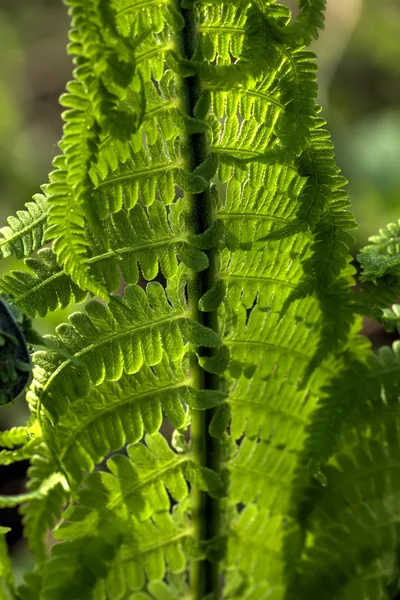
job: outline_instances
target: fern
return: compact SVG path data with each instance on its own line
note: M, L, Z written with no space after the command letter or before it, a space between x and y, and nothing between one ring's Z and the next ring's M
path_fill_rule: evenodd
M326 0L299 0L298 3L301 11L296 23L294 25L295 31L302 35L305 43L309 44L312 38L317 39L319 34L318 30L324 28L324 13L326 2Z
M0 527L0 553L1 561L0 563L1 591L4 597L9 596L12 591L14 587L14 579L13 575L11 562L7 550L7 546L5 538L5 534L11 529L4 527Z
M396 546L396 510L394 506L397 492L395 471L398 448L396 409L397 403L398 343L393 353L387 348L381 351L379 359L370 357L370 366L354 360L343 377L333 380L330 394L339 404L339 410L335 414L326 401L316 413L311 425L309 441L305 450L305 459L317 456L325 462L330 459L322 470L329 486L323 487L315 481L311 480L298 507L301 524L305 531L303 553L295 585L289 597L297 597L298 593L307 594L311 590L321 590L327 598L340 596L344 598L361 597L388 597L398 569L394 562L390 568L391 548ZM318 577L308 571L316 561L320 567ZM368 569L368 577L360 576L364 569Z
M293 22L289 10L273 1L167 0L68 0L72 25L69 48L75 59L73 78L62 97L64 133L47 187L1 230L0 258L14 254L25 266L2 276L0 290L8 302L31 318L86 302L49 336L31 338L46 348L33 353L33 377L25 394L32 416L27 426L0 433L2 465L29 458L27 490L20 495L0 497L0 507L21 505L25 535L36 563L14 595L19 600L86 600L263 599L286 600L311 598L365 600L392 599L398 591L398 424L399 348L382 349L376 358L360 333L362 315L374 316L393 330L398 324L397 226L391 225L362 252L363 284L359 294L352 290L354 271L348 249L355 224L327 130L318 105L315 56L306 49L323 24L324 0L299 0L299 17ZM6 594L14 590L2 540L0 579ZM23 318L13 321L16 352L24 344ZM12 314L5 308L4 337Z
M5 258L14 254L18 258L28 256L43 245L44 241L44 234L46 227L48 207L45 195L38 194L33 198L35 202L27 202L25 211L17 211L17 215L8 218L8 226L2 227L0 231L1 236L0 241L0 254L1 258Z

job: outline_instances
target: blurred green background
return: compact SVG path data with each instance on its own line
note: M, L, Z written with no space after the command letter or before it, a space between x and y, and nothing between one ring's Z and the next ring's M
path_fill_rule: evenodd
M400 0L328 0L326 28L315 45L319 58L320 101L336 146L338 162L349 182L348 190L359 223L353 253L374 233L389 222L399 218L400 172L398 165L400 151ZM0 226L6 223L6 217L22 207L46 180L61 132L60 109L58 99L71 73L71 59L65 53L68 24L67 11L61 0L0 0ZM10 469L0 468L0 495L22 492L26 464L22 463ZM23 402L1 410L0 429L23 421L26 415ZM20 525L17 511L1 511L0 524L15 527L9 538L10 545L20 549ZM11 265L9 261L1 261L0 273ZM61 315L52 315L49 327L61 319ZM287 5L296 6L293 0L287 0Z

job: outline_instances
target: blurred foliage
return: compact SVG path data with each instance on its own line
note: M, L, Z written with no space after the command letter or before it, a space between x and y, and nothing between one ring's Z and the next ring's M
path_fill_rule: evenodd
M39 185L45 182L52 158L56 153L56 144L61 132L60 111L58 107L58 98L71 71L71 62L65 53L68 22L66 10L61 1L32 0L13 2L2 0L0 4L0 51L1 57L0 74L0 217L3 223L6 216L22 206L37 190Z
M358 21L349 42L329 83L328 106L325 112L334 138L339 163L349 181L349 192L359 225L357 247L366 243L367 238L390 221L397 220L400 215L400 171L397 166L400 152L400 3L396 0L364 0ZM341 31L337 30L334 35L340 40ZM334 4L338 0L329 0Z

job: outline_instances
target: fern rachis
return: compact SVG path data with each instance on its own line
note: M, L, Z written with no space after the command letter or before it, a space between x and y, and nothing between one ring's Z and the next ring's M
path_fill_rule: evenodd
M299 0L299 18L291 22L289 9L274 2L205 0L67 0L72 21L69 50L75 57L74 77L61 101L66 110L64 136L47 187L0 230L0 257L25 258L25 269L7 273L0 282L0 292L14 308L23 311L28 332L30 319L93 297L50 336L32 340L46 348L33 353L33 375L26 397L33 416L27 426L0 433L0 464L31 458L26 493L0 499L0 508L21 503L25 534L37 563L22 585L15 588L4 544L0 545L2 591L15 600L124 600L310 599L361 600L391 599L397 593L399 536L398 387L400 371L397 345L375 357L360 334L360 316L369 314L395 328L399 309L388 310L398 292L396 241L384 232L364 252L365 282L359 295L352 290L353 274L348 249L354 224L325 123L318 113L315 56L305 49L323 24L324 0ZM45 539L50 528L57 543L49 549ZM174 430L171 436L159 433L164 422Z

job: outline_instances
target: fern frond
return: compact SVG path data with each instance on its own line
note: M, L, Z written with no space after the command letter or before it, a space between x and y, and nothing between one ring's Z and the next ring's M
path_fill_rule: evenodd
M23 517L24 534L27 540L30 549L38 562L44 561L48 554L47 536L50 528L52 528L61 515L62 507L68 496L68 485L64 476L59 470L47 446L43 442L31 460L31 464L27 472L28 478L26 498L21 508L21 513Z
M317 129L312 132L308 151L299 158L299 174L306 177L306 182L299 196L300 205L295 219L286 226L271 232L266 239L272 239L292 235L298 231L311 229L314 239L311 248L311 255L303 261L304 277L298 288L293 294L293 299L317 290L319 294L324 295L324 291L329 289L346 266L348 261L348 249L352 239L350 231L356 227L353 215L347 210L349 205L347 194L341 187L346 184L346 180L337 174L338 170L335 164L332 146L326 130ZM322 126L323 121L317 125Z
M357 257L362 269L360 277L362 284L357 300L357 307L360 313L384 323L390 332L396 328L396 308L390 310L389 306L396 304L400 290L399 263L398 259L399 243L398 235L400 230L399 224L390 223L386 228L379 230L379 235L369 237L371 243L363 248Z
M266 87L272 90L271 100L275 107L275 122L272 126L277 137L276 158L298 156L305 148L316 113L315 99L317 94L315 56L301 48L289 48L281 41L277 23L283 16L278 12L279 18L267 17L259 10L249 8L246 17L245 36L243 46L243 52L237 64L221 66L199 67L201 75L206 79L208 86L229 90L237 90L243 96L242 88L244 87L244 94L251 97L264 92ZM254 155L245 157L252 160L263 159ZM269 146L269 153L273 156L274 147ZM268 74L272 72L274 76Z
M125 281L130 284L137 283L139 276L137 265L139 264L144 278L149 281L156 277L160 268L164 276L167 280L175 276L178 271L177 254L185 259L185 247L187 255L191 250L183 243L186 237L180 213L183 208L176 203L171 208L169 215L161 202L156 201L146 209L137 204L127 215L123 210L113 216L106 222L111 248L119 259L119 267Z
M171 516L168 512L157 513L150 519L142 522L134 520L132 542L125 545L119 551L105 582L105 589L110 600L118 599L129 592L133 593L143 589L148 581L147 590L152 594L151 598L158 598L161 591L161 598L175 598L172 593L162 581L166 573L182 573L186 567L188 551L191 545L191 526L186 516L176 509Z
M325 361L323 370L316 370L304 388L300 386L314 349L313 345L318 343L318 330L306 325L315 322L316 302L311 301L305 314L305 299L298 307L297 316L303 315L294 327L296 312L293 307L277 326L279 314L274 313L274 302L282 303L282 289L273 289L269 309L263 312L254 306L247 321L245 310L232 324L232 333L223 339L231 353L230 374L234 381L227 400L232 414L230 429L232 437L239 438L245 434L239 448L225 465L230 473L230 496L233 501L246 505L257 504L259 516L254 523L254 531L260 532L260 547L251 539L251 548L246 546L247 530L237 542L233 534L228 543L237 544L236 556L240 554L240 574L247 580L249 599L254 595L273 593L277 598L282 597L285 586L282 562L284 525L292 500L292 488L296 472L296 467L306 440L306 425L316 407L323 383L329 381L336 370L343 368L343 362ZM232 563L226 563L230 578L229 564L235 569L239 563L232 559ZM276 544L272 557L269 543ZM236 597L248 597L242 591ZM236 533L235 520L231 526Z
M70 539L81 538L96 530L96 522L100 523L112 509L117 510L125 521L131 512L140 522L149 518L155 513L169 510L170 500L166 490L178 501L186 497L188 492L188 487L182 473L191 459L189 455L178 455L171 450L163 437L157 433L151 436L146 436L146 444L132 444L127 447L128 457L121 454L116 454L106 462L110 472L94 472L86 478L86 488L80 490L78 497L79 504L70 508L64 516L63 521L57 528L56 535L58 539ZM97 491L99 495L94 505L92 504Z
M260 241L293 235L310 229L314 238L310 255L303 257L304 279L293 292L285 307L292 301L317 291L326 318L326 307L329 303L329 296L334 296L334 290L329 291L325 297L323 290L330 287L347 264L348 248L352 240L349 230L356 228L354 218L347 210L348 204L347 195L340 189L346 182L338 173L329 136L323 128L324 121L316 117L319 109L315 104L314 86L315 78L309 63L313 56L295 49L279 67L276 77L287 71L287 82L284 76L277 82L270 76L246 90L246 103L240 99L242 116L245 120L239 128L233 104L215 99L214 107L218 116L227 115L222 135L215 138L214 147L219 156L220 164L218 175L223 182L235 178L242 182L246 176L246 162L251 164L251 182L255 189L260 189L267 170L263 163L283 161L282 148L289 148L299 155L289 167L299 175L298 192L293 191L296 202L296 217L286 224L277 222L274 229L265 237L260 237ZM340 334L329 347L323 344L320 356L333 351L348 334L351 324L351 316L347 310L337 315L335 328ZM310 104L299 109L293 99L296 94L293 88L292 74L297 85L304 85L304 89L298 89L299 98L309 98ZM260 110L251 94L268 94L264 108ZM302 140L296 147L292 139L286 141L280 132L281 127L287 136L291 131ZM247 145L241 150L244 145L240 138L243 130ZM321 360L316 355L312 368ZM300 116L300 109L307 115L307 120ZM286 97L292 100L286 109ZM298 127L299 122L306 126L304 130ZM253 118L260 124L250 124ZM347 305L351 304L350 296L346 301ZM301 73L303 59L305 71ZM277 141L273 142L273 135L277 135ZM236 148L231 153L227 148ZM215 126L215 136L219 135Z
M149 27L149 23L151 23L152 29L156 34L163 30L166 21L170 14L166 6L149 0L122 0L118 1L118 10L116 13L116 21L118 26L121 27L122 32L125 36L132 32L132 35L139 35Z
M49 184L49 228L46 239L54 239L53 248L65 270L82 289L88 289L96 295L107 298L107 293L102 285L91 278L84 260L87 248L84 223L88 222L102 238L102 229L92 203L93 184L89 174L91 165L96 162L100 131L112 132L118 138L136 130L140 111L131 109L125 101L124 88L132 81L135 65L124 59L127 46L134 47L122 36L112 38L116 30L115 16L109 3L100 4L97 0L86 2L71 0L71 14L73 26L70 49L77 57L75 61L77 67L74 73L76 81L71 82L67 88L69 93L62 98L62 102L68 109L63 116L65 121L63 138L60 145L64 154L63 168L52 177L58 180ZM118 48L122 55L118 56Z
M308 293L329 287L347 264L348 250L352 238L349 232L356 227L353 215L348 210L349 202L346 193L341 189L346 183L345 179L339 176L329 135L323 127L325 121L311 116L312 128L303 153L285 168L292 169L293 177L296 170L300 178L295 188L290 190L296 200L296 216L286 224L277 221L274 229L264 238L260 236L260 241L277 239L311 230L314 238L310 256L303 260L303 267L306 275L301 285ZM250 162L252 169L251 185L257 190L261 187L265 179L269 186L273 185L262 162L265 149L271 147L271 136L273 131L279 137L278 127L281 117L281 110L273 103L262 111L257 106L254 99L250 98L244 105L243 118L247 119L240 128L235 115L231 115L231 109L222 102L221 107L230 118L226 120L222 135L215 147L215 151L219 154L220 164L218 175L222 181L229 181L232 177L243 181L246 171L239 163L232 169L232 158ZM235 147L234 151L225 155L225 147ZM244 146L241 139L243 130L247 148L239 149ZM298 290L293 296L305 294ZM251 132L251 137L246 131L245 124ZM272 85L270 80L266 79L268 86ZM252 119L259 123L258 128L256 123L252 123ZM251 161L261 163L252 165Z
M397 504L399 492L397 482L398 460L398 390L399 348L397 342L392 349L382 348L378 358L371 357L368 364L353 358L341 375L333 380L308 428L308 438L305 448L304 463L310 471L302 471L302 481L297 490L293 509L296 513L303 540L299 552L297 572L285 598L306 598L311 588L330 599L339 593L342 598L374 598L390 587L397 575L397 562L392 560L396 553L398 530ZM324 488L317 480L321 477L310 479L319 467L327 484Z
M385 228L379 229L379 235L372 236L368 239L372 244L365 246L357 257L363 270L362 277L362 281L374 281L387 275L393 275L398 276L399 272L400 264L399 254L400 250L400 220L399 223L391 223Z
M35 365L33 381L27 394L32 406L44 406L54 422L66 413L69 403L86 396L89 392L91 385L97 386L105 380L118 381L124 372L130 374L138 372L142 365L154 366L161 362L164 349L171 360L180 359L186 351L185 342L210 347L218 347L221 343L220 337L212 330L190 319L183 288L185 280L181 281L178 288L172 279L168 295L159 283L150 282L145 291L138 286L127 286L123 300L120 296L112 296L107 309L95 300L85 306L85 313L79 312L70 315L68 324L57 326L57 335L49 338L55 348L59 347L64 353L38 352L34 354L33 361ZM217 392L205 393L204 399L198 401L194 395L190 402L194 408L208 408L223 401L224 394ZM71 358L65 358L65 350L69 354Z
M335 453L342 430L348 422L352 422L358 412L366 409L369 399L379 398L382 389L387 390L388 396L396 394L398 372L400 368L399 355L400 345L396 342L393 346L393 352L386 348L381 349L378 360L375 356L368 356L368 362L360 360L359 356L347 356L348 366L340 375L332 380L326 388L320 404L307 429L308 436L306 450L309 459L325 462Z
M346 192L339 188L346 183L343 178L337 177L333 189L331 202L325 208L324 212L314 230L314 242L312 248L312 254L309 260L304 263L305 274L310 270L314 285L322 287L326 284L327 288L345 268L348 260L348 248L353 239L350 232L356 228L354 216L348 209L350 203Z
M35 558L39 563L47 557L47 537L48 533L62 513L62 506L67 496L68 486L64 475L56 470L49 459L48 453L43 445L31 460L32 464L28 471L30 478L28 485L28 491L15 496L0 496L0 508L22 505L20 510L23 517L24 535Z
M202 489L214 489L222 484L214 474L191 463L191 455L177 455L169 447L162 435L146 436L146 444L131 445L127 447L129 458L118 454L106 462L112 473L93 473L86 480L87 488L80 491L78 499L79 504L70 508L64 515L64 521L56 530L57 539L67 540L55 547L45 570L43 598L50 597L50 589L53 598L62 598L67 585L64 561L68 560L69 573L73 572L78 598L88 597L97 580L106 576L118 552L121 560L130 555L135 588L141 584L144 568L149 579L161 579L164 574L164 554L173 571L181 570L183 558L179 546L189 532L185 523L186 532L168 516L170 501L166 488L175 500L183 500L188 492L187 483L183 475ZM150 538L141 536L150 531L154 533L153 543L147 547L142 543ZM169 540L164 548L159 546L162 538ZM93 551L96 547L96 563L93 562Z
M293 25L292 29L296 36L299 36L306 45L309 45L313 39L318 39L319 34L318 30L324 28L326 0L297 0L301 12Z
M65 589L71 590L71 586L65 567L67 561L71 572L75 574L74 598L87 599L92 594L96 598L118 599L131 592L130 597L135 599L179 600L183 595L172 595L171 589L161 579L168 568L169 574L180 573L186 564L186 560L184 552L186 539L191 533L180 517L177 523L174 517L169 517L167 513L156 513L152 519L142 522L134 521L130 527L132 542L120 545L122 537L110 532L107 541L93 538L85 541L89 545L87 553L81 540L58 544L49 563L58 576L53 579L50 572L44 580L43 598L62 598ZM91 553L94 549L99 559L100 569L94 568ZM143 591L144 581L149 582L147 586L148 595Z
M367 441L336 456L337 467L326 467L324 471L332 493L316 494L318 498L308 519L309 535L300 566L301 576L287 594L286 598L307 598L311 592L323 595L328 599L339 596L346 599L377 598L388 590L398 576L397 562L395 558L399 533L397 505L398 501L397 476L397 453L391 449L385 449L380 443ZM389 489L382 498L381 482Z
M281 115L277 125L276 132L279 141L288 157L299 156L301 152L305 150L313 125L314 117L316 113L316 102L317 93L315 55L302 49L297 49L290 52L282 46L282 52L285 62L278 72L281 95L281 102L285 103L285 108ZM301 165L298 165L300 176L301 174Z
M36 439L29 441L21 447L16 449L8 450L0 450L0 465L4 465L4 466L12 464L15 462L26 460L30 458L35 453L38 443Z
M304 278L293 291L285 306L294 300L318 291L325 318L327 314L325 309L335 291L329 291L325 296L323 290L328 289L347 264L348 248L352 239L349 230L356 228L354 218L347 210L349 204L346 195L340 188L347 182L339 176L328 134L322 127L324 121L315 117L318 108L310 109L310 132L303 153L285 168L292 170L294 184L296 170L299 177L297 185L291 192L298 200L296 217L285 224L277 219L275 227L265 236L260 236L260 241L277 239L311 229L314 239L310 255L303 257ZM271 189L272 182L267 173L273 167L264 167L263 161L268 163L268 155L271 151L271 136L275 133L279 137L279 123L284 113L273 103L260 114L250 99L242 116L246 119L240 127L232 108L224 103L215 104L218 116L226 113L227 118L221 136L215 131L214 151L218 154L220 162L218 176L221 181L244 180L246 176L245 162L251 162L251 186L259 190L266 179L266 189ZM334 328L340 333L330 348L324 345L320 355L334 350L347 335L351 324L351 313L344 311L338 315ZM319 360L316 355L314 362L314 367ZM346 299L347 304L351 303L350 298ZM274 99L281 98L275 93ZM296 121L290 116L291 123ZM285 125L285 132L290 129Z
M0 508L2 508L18 506L26 502L32 502L38 500L40 501L42 498L47 496L52 489L60 484L65 484L65 479L63 475L59 473L53 473L48 479L43 482L41 488L34 491L32 491L15 495L0 496Z
M173 143L157 141L154 145L149 145L147 150L142 147L137 151L132 151L129 158L123 162L116 162L111 169L104 170L101 177L93 171L91 176L97 180L96 210L102 219L110 213L115 213L123 207L129 210L137 203L139 196L144 206L149 206L155 201L157 192L160 198L167 204L171 204L174 198L174 172L182 165Z
M236 307L240 302L249 310L256 299L261 309L271 312L271 295L275 302L282 307L288 307L302 285L301 270L303 264L311 259L309 252L309 237L308 232L297 234L290 245L285 239L278 241L272 241L261 251L255 245L259 239L269 239L269 234L277 222L282 228L290 218L294 208L291 202L291 194L296 195L301 188L301 182L297 180L293 172L283 167L275 166L267 169L264 175L268 193L259 192L247 182L242 186L234 180L228 184L226 206L218 210L218 217L225 221L226 241L232 253L224 252L221 267L221 275L227 287L227 303ZM318 342L309 358L314 360L309 369L310 374L322 356L326 355L327 348L337 348L347 340L350 333L353 319L353 311L347 279L343 279L332 292L323 288L317 297L320 306L323 310L323 318L319 317L315 307L313 314L308 316L309 322L321 320L324 330L318 335ZM304 298L288 319L289 323L299 309L295 320L302 319L307 312ZM345 302L335 302L341 285ZM282 328L282 324L277 320L273 327ZM299 349L298 345L293 345L293 349ZM298 322L297 329L303 330ZM225 272L225 265L229 266Z
M10 558L5 537L6 533L11 530L7 527L0 526L0 592L5 600L14 596L13 589L14 591L14 577Z
M104 228L109 239L110 247L108 251L94 233L87 232L90 256L85 261L92 275L106 287L109 292L119 290L121 275L127 284L137 284L139 277L139 265L145 279L150 280L155 278L160 270L167 279L175 276L178 272L178 258L191 268L203 268L207 259L202 251L188 244L188 236L184 227L182 206L176 202L168 213L162 203L157 201L147 208L137 205L127 213L122 210L104 221ZM81 302L86 298L87 293L78 287L58 264L55 256L51 249L45 248L38 252L37 258L26 259L25 264L31 271L13 271L0 281L0 290L11 298L16 305L30 316L44 316L51 311Z
M251 440L246 436L242 441L236 453L227 465L231 475L230 482L230 499L233 503L249 505L253 503L258 503L265 509L274 513L281 507L286 507L290 496L291 487L290 485L291 475L294 471L295 462L293 452L286 448L279 447L274 439L272 443L260 442Z
M141 129L127 142L115 144L113 136L107 136L100 145L96 164L90 169L90 176L96 186L97 208L100 215L116 212L123 204L127 210L133 207L139 197L145 199L147 205L152 203L146 194L145 177L155 177L159 184L158 191L165 204L171 204L174 188L173 169L181 163L173 144L164 144L163 140L168 142L178 135L181 122L174 97L176 93L175 84L170 71L166 71L158 83L160 94L150 80L144 86L146 102ZM143 146L143 134L148 144L147 148ZM117 193L113 198L113 191ZM168 188L169 194L164 190Z
M48 205L46 195L38 194L33 197L34 202L29 202L25 205L27 210L17 211L16 216L8 217L8 226L0 228L0 258L5 258L14 255L18 258L29 256L34 251L43 246L48 214Z
M386 329L388 332L392 332L396 330L400 333L400 305L395 304L389 309L385 309L383 312L383 317L382 319Z
M337 168L334 161L333 146L327 131L320 128L324 122L317 121L317 127L312 131L306 150L295 160L294 164L300 176L307 178L298 198L299 205L295 220L286 227L271 233L270 239L282 237L307 229L313 231L320 219L321 214L331 198L333 189L342 183L337 174Z
M15 446L24 444L25 443L32 439L32 431L33 427L29 426L22 426L18 427L14 427L9 430L1 431L0 434L0 447L11 449Z
M256 441L245 442L252 451L244 451L245 479L236 478L232 463L234 496L248 503L257 496L259 504L268 510L268 517L259 513L255 506L248 507L232 525L233 531L229 538L228 577L232 598L266 597L272 592L276 598L308 598L317 592L323 598L374 599L389 589L398 574L396 555L397 541L398 465L398 347L394 346L395 355L387 348L368 366L356 361L348 365L332 386L326 389L324 403L311 419L312 426L307 430L308 438L302 459L299 463L299 488L288 483L286 498L284 484L287 465L273 457L277 452L287 457L287 450L274 447L274 439L268 444L269 452L262 453ZM295 489L291 513L297 521L297 526L288 521L285 529L279 509L289 498ZM263 485L261 470L270 479L265 485L273 490L280 479L280 495L272 493L261 501ZM297 566L282 566L281 552L297 556ZM286 588L287 573L293 573L290 585ZM263 470L262 461L270 460L269 467ZM255 468L256 474L251 482L251 471ZM316 471L322 463L322 474ZM251 540L245 552L246 540ZM237 539L243 529L243 538ZM330 456L334 457L325 465Z
M85 538L85 544L79 539L64 543L56 544L52 549L50 559L46 562L42 580L40 584L40 597L44 600L61 600L65 598L66 590L77 600L85 600L92 598L97 581L106 575L123 537L122 532L118 530L115 522L109 523L103 521L102 527L103 536L95 535ZM92 560L95 555L96 561Z
M118 296L112 296L108 309L95 300L85 306L85 313L75 313L69 317L69 323L57 327L57 337L51 337L52 342L71 353L79 361L65 360L62 356L44 352L36 352L33 359L35 364L34 379L29 394L35 396L46 408L55 420L65 413L69 403L88 394L91 384L98 385L105 380L115 381L119 379L123 372L136 373L144 363L150 366L158 364L162 358L163 347L172 359L179 359L184 353L183 332L190 337L191 330L184 298L176 294L174 307L170 304L161 285L154 282L147 286L147 293L137 286L126 287L124 300ZM209 340L218 346L218 340Z
M302 285L306 265L318 260L314 270L321 277L337 285L337 276L347 263L347 245L341 243L340 234L348 245L351 216L346 217L347 199L335 189L344 183L339 179L327 133L317 128L310 134L305 131L306 147L297 159L282 161L283 157L269 161L268 152L275 143L277 129L284 105L279 88L267 78L263 93L272 92L270 103L261 110L249 89L238 103L243 121L239 124L232 94L213 91L213 107L219 118L224 118L222 130L215 123L213 149L219 156L218 179L228 183L225 202L217 201L216 218L223 223L226 247L222 250L219 275L227 290L221 311L224 345L230 350L229 381L230 434L237 439L245 435L238 451L226 461L234 501L246 504L257 503L254 531L261 531L260 543L276 539L275 562L268 549L242 550L246 542L245 534L237 543L236 559L226 563L229 580L239 565L241 580L235 598L283 597L285 585L281 562L283 550L283 525L290 506L296 464L306 440L305 426L317 405L321 390L337 370L343 369L343 358L326 357L332 325L335 335L344 337L353 344L358 328L353 326L353 312L349 306L340 307L334 321L326 321L322 338L318 323L324 323L320 310L325 308L325 298L316 294L316 287L293 303L289 301ZM310 223L293 231L291 236L273 240L272 231L287 230L303 210ZM310 113L310 126L320 125L315 108ZM320 359L313 363L316 356L325 358L322 370L316 368ZM272 562L271 574L266 582L265 569ZM319 248L314 247L317 230ZM318 173L314 163L320 159ZM234 519L230 527L236 531ZM349 280L344 278L345 290Z
M234 382L232 391L227 401L232 411L232 435L236 438L240 438L244 431L249 438L255 437L273 441L274 445L287 444L293 449L301 448L304 437L303 428L309 414L315 406L318 396L318 389L321 382L318 376L311 379L306 389L300 389L300 382L313 352L313 346L316 342L315 332L305 326L299 321L296 328L289 327L291 319L286 321L286 327L282 324L277 335L277 326L279 315L274 314L272 305L270 313L253 309L247 325L245 311L240 314L241 322L232 327L232 333L223 340L231 351L231 363L229 369ZM328 362L325 366L327 377L332 367ZM313 317L312 304L309 308L309 317ZM255 398L250 403L251 411L248 404L251 398ZM275 293L275 297L279 303L279 296Z
M126 443L136 443L143 437L143 433L153 434L159 430L163 419L163 411L167 416L174 428L181 429L185 424L187 418L181 402L189 399L191 381L189 375L187 365L169 362L165 356L159 364L151 368L144 366L136 375L125 375L117 382L107 382L92 390L89 397L76 402L73 407L60 421L55 429L45 427L44 433L59 459L65 471L74 482L80 482L82 478L82 470L89 472L112 450L117 451Z
M354 312L355 312L354 295L349 288L352 278L342 276L332 285L326 289L318 290L316 293L321 311L321 315L320 320L321 324L319 341L311 360L304 375L303 382L307 381L308 378L319 365L325 360L327 355L332 354L343 354L351 346L354 341L354 333L360 330L361 324L361 319L355 319ZM361 344L359 345L360 358L362 354ZM354 269L349 268L348 272L352 274ZM301 290L301 283L298 288Z
M226 562L228 566L227 579L227 588L232 592L227 598L245 598L249 600L256 598L266 598L273 593L273 598L282 598L283 585L275 583L281 579L282 565L280 554L282 541L282 524L279 519L272 517L267 512L259 511L254 504L250 504L232 521Z
M349 287L353 282L354 268L346 267L349 260L348 249L352 238L350 231L356 227L353 215L348 210L349 203L346 192L339 188L346 182L343 178L336 176L332 179L332 201L326 204L320 218L313 231L314 240L310 250L310 255L302 261L304 276L282 307L283 314L291 302L304 298L311 294L315 294L319 301L322 315L320 320L322 324L320 342L305 376L305 380L328 353L336 352L340 347L348 342L350 332L354 322L355 299Z
M334 375L344 369L343 347L356 347L359 324L355 324L352 299L347 291L351 274L347 271L349 232L354 226L353 216L347 212L348 200L341 188L346 181L338 175L329 137L317 115L319 110L315 103L315 74L311 56L294 47L284 56L278 51L274 40L274 67L241 88L224 80L219 89L210 78L207 84L211 89L213 110L222 123L209 119L213 132L213 152L219 155L218 180L228 182L225 201L217 201L216 217L223 225L225 247L221 254L219 276L227 290L220 312L224 344L230 351L228 382L231 435L237 439L245 436L236 452L231 453L224 464L230 474L232 501L247 505L256 504L250 547L246 547L246 534L235 542L236 520L231 520L228 538L229 551L225 566L233 598L283 598L286 585L282 564L284 527L292 501L292 487L297 473L296 466L307 438L306 425L317 406L321 391ZM300 107L285 105L298 89L299 98L309 99ZM296 140L294 153L284 153L286 132L291 140ZM334 317L327 320L328 304L336 301ZM271 23L271 31L284 30L285 23ZM340 288L345 289L343 307L337 300ZM272 231L285 231L283 238L274 239ZM269 540L277 541L272 553L268 545ZM306 125L302 130L297 124L304 116ZM303 225L289 230L301 218ZM298 293L307 283L309 292ZM297 73L303 83L293 83ZM286 74L282 84L279 78L281 73ZM253 542L255 537L260 540L260 547ZM280 126L285 132L280 141Z
M235 6L235 3L214 5L200 7L201 15L200 30L201 42L205 58L210 62L214 61L217 57L224 62L229 62L231 55L236 57L240 56L243 48L243 40L245 31L246 17L246 13L241 6Z
M84 87L77 82L70 85L83 105L81 110L76 109L68 112L72 113L64 127L65 145L65 157L59 157L54 163L58 169L52 173L48 190L49 215L48 220L49 227L46 233L46 238L50 240L54 239L53 247L58 259L64 266L66 273L71 275L78 286L84 289L90 288L95 295L105 296L100 286L89 280L87 265L81 266L86 253L85 228L85 211L84 207L88 202L91 194L89 181L85 169L93 159L90 149L91 145L96 146L96 140L93 133L93 119L88 115L91 111L90 102ZM67 162L69 153L72 165ZM88 139L88 132L92 134Z
M65 308L71 304L83 302L88 293L77 286L57 263L56 254L49 248L43 248L38 251L37 257L26 259L25 264L31 271L13 271L5 276L0 282L0 288L1 292L11 298L14 304L33 318L38 316L44 317L50 311L54 311L60 308Z

